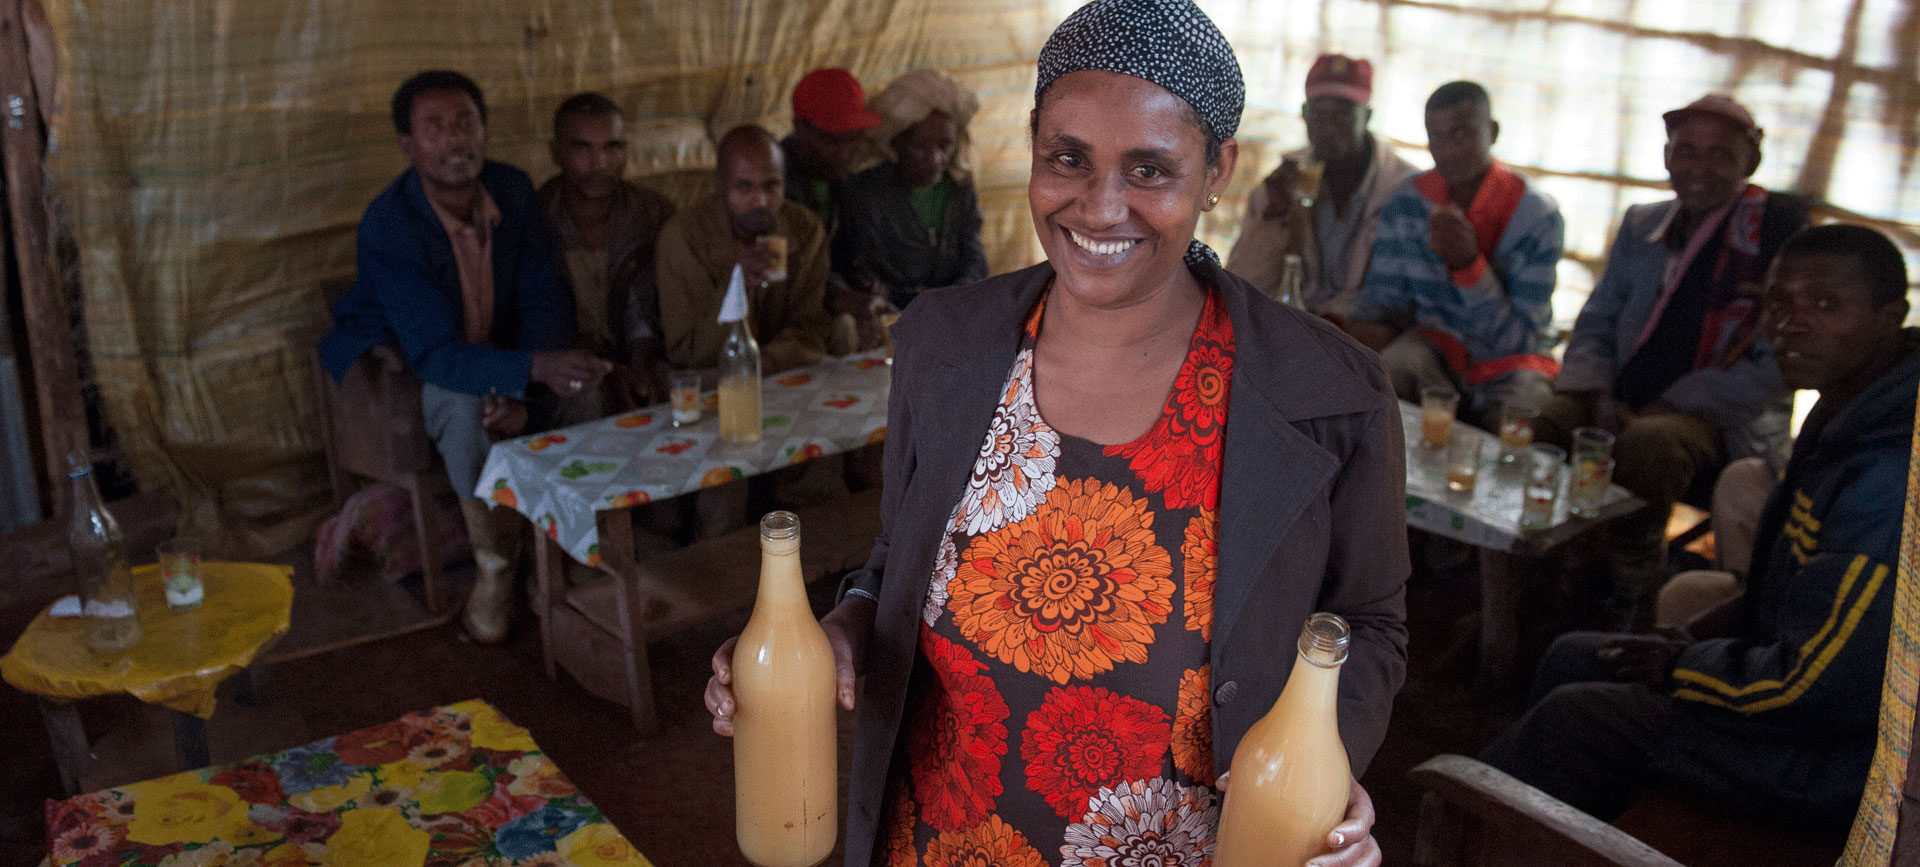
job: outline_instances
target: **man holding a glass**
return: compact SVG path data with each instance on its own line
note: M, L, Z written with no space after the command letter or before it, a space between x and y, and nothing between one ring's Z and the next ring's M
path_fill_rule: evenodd
M1368 272L1378 214L1396 187L1416 169L1370 132L1373 69L1369 61L1330 53L1317 58L1307 75L1302 113L1309 145L1284 155L1281 163L1250 196L1240 235L1229 254L1228 268L1272 298L1280 293L1288 255L1300 256L1304 270L1303 300L1309 311L1343 322Z

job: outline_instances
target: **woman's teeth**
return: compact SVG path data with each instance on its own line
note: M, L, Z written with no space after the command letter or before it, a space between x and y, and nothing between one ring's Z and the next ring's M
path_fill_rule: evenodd
M1095 241L1068 229L1068 234L1075 244L1088 251L1097 255L1116 255L1130 250L1137 242L1133 240L1104 242Z

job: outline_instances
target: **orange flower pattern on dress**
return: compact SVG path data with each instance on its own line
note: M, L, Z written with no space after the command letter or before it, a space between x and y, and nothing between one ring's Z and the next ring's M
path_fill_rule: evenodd
M986 821L964 832L943 832L928 843L925 867L1046 867L1046 862L1021 832L1006 824L998 815L989 817Z
M1033 348L1043 332L1044 295L1031 312L989 428L935 550L921 613L919 653L903 726L900 778L889 783L877 846L889 865L1142 865L1198 867L1210 861L1217 818L1208 663L1218 558L1218 486L1233 354L1232 327L1212 289L1161 414L1134 442L1107 446L1057 432L1040 416L1034 396Z
M1213 765L1210 665L1202 665L1197 669L1185 671L1181 678L1171 738L1171 748L1174 765L1191 779L1212 787L1216 781Z
M1218 547L1218 512L1202 508L1187 525L1182 546L1182 561L1186 579L1184 583L1185 625L1187 629L1199 632L1204 640L1211 641L1214 591L1217 573Z
M1024 350L1018 355L1005 387L1004 395L989 424L988 433L977 456L960 509L963 530L970 534L981 534L1031 515L1057 482L1054 473L1060 446L1060 436L1041 419L1033 394L1031 371L1033 360L1032 350Z
M1130 467L1145 482L1147 491L1161 493L1170 510L1197 505L1210 510L1218 508L1218 479L1233 364L1232 325L1215 294L1210 292L1187 356L1180 369L1159 422L1137 441L1106 447L1106 454L1127 459Z
M1067 481L1028 519L975 538L962 555L957 573L949 586L949 605L957 629L985 652L1020 671L1037 673L1058 683L1111 671L1118 662L1145 662L1156 625L1168 619L1174 587L1170 555L1156 543L1147 502L1123 488L1094 479Z

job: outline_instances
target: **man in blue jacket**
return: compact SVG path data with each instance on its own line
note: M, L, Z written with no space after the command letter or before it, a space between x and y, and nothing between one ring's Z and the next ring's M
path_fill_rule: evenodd
M1905 328L1907 275L1901 253L1885 236L1862 226L1830 225L1803 230L1785 242L1766 279L1765 320L1780 373L1789 386L1821 392L1795 443L1789 463L1762 514L1745 595L1694 624L1697 635L1629 636L1575 632L1554 642L1535 677L1533 709L1483 753L1483 760L1605 821L1614 818L1648 785L1665 785L1697 792L1739 813L1770 820L1842 827L1853 816L1871 764L1893 610L1906 474L1920 388L1920 329Z
M1762 131L1747 110L1725 94L1711 94L1663 115L1668 135L1664 156L1675 198L1629 207L1616 235L1603 274L1576 320L1551 397L1539 407L1535 439L1566 447L1576 427L1596 425L1616 434L1614 479L1650 505L1612 526L1613 610L1623 627L1645 619L1664 571L1665 528L1674 502L1734 459L1762 455L1778 466L1787 437L1790 398L1760 327L1759 288L1781 243L1808 224L1806 206L1796 197L1764 189L1748 181L1761 161Z
M484 502L472 497L492 438L519 435L529 424L529 402L551 405L553 395L572 395L594 386L609 365L572 346L574 314L530 178L519 169L486 160L485 97L472 79L454 71L421 71L401 85L392 98L392 115L400 146L412 165L368 205L357 234L357 282L334 307L334 327L319 344L322 361L338 380L372 347L395 342L422 383L422 404L428 428L462 506L480 572L464 620L474 639L491 642L504 639L511 603L510 534L493 528Z

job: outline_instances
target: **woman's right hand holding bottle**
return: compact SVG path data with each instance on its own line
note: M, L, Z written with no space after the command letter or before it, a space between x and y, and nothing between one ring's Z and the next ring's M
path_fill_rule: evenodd
M819 622L834 652L838 701L843 709L854 710L857 676L872 629L876 607L874 600L859 596L850 595ZM712 658L712 673L705 691L705 704L711 715L713 729L719 735L731 737L733 733L734 696L732 689L732 658L738 640L737 636L723 643Z

